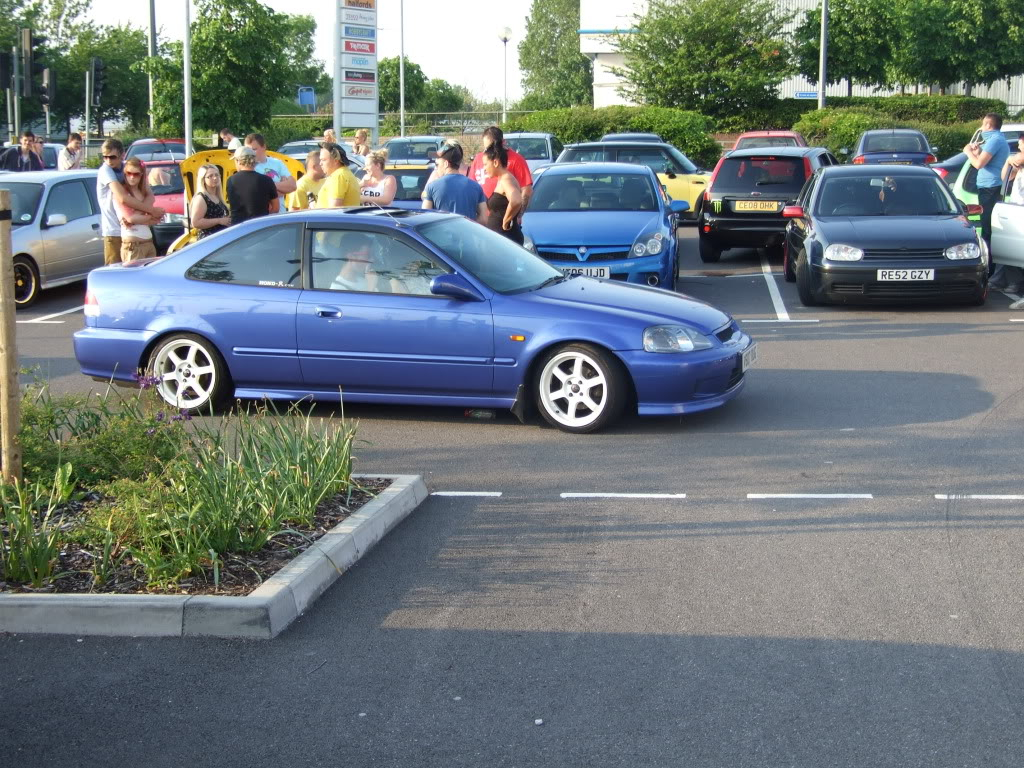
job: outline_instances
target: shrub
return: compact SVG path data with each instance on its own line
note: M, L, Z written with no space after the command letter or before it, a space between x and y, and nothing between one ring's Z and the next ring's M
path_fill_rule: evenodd
M835 154L842 148L853 150L860 135L867 130L883 128L913 128L923 132L931 144L937 146L939 159L961 152L963 146L968 142L977 126L977 122L971 122L945 125L932 122L896 119L881 112L858 108L827 108L806 113L793 128L803 134L810 145L826 147Z
M270 124L261 131L265 137L268 149L275 149L288 142L306 140L322 137L325 130L333 126L333 117L329 115L312 115L308 117L281 117L271 118Z
M979 123L984 114L993 112L1006 116L1008 111L1007 104L1001 100L952 95L943 96L933 95L898 95L885 97L829 97L828 102L830 107L868 108L880 112L898 120L913 121L945 125L951 125L972 121Z
M720 154L720 148L711 135L713 122L707 117L696 112L658 107L639 107L614 106L597 109L582 107L546 110L514 118L502 127L506 132L529 131L551 132L565 143L597 140L607 132L656 132L666 141L674 145L699 164L712 164Z

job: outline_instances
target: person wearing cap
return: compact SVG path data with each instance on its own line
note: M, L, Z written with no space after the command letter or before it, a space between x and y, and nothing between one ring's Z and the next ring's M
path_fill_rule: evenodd
M264 135L257 133L251 133L246 136L244 144L255 152L257 160L255 169L257 173L268 176L275 184L279 194L279 210L286 210L284 196L293 193L297 187L297 183L285 164L280 159L268 156Z
M228 179L227 188L228 201L231 209L231 224L235 225L250 219L278 212L280 207L277 187L269 177L255 171L257 163L256 153L251 147L243 146L234 151L233 157L237 172Z
M359 183L347 166L347 156L343 147L336 143L326 142L321 146L320 155L321 166L326 174L327 178L317 197L317 208L336 208L360 205L360 196Z
M451 141L443 143L437 153L436 162L439 178L428 182L422 195L422 207L428 210L433 209L457 213L485 224L487 218L487 199L481 186L475 180L459 173L463 157L463 149L458 142Z

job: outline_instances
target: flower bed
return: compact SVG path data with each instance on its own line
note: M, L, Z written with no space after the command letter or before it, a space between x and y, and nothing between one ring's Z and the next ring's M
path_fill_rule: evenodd
M21 406L24 480L13 486L0 486L0 591L208 594L246 595L385 486L379 482L354 483L351 474L355 426L343 421L312 418L299 404L280 414L268 405L240 408L220 419L192 419L186 411L170 411L154 393L152 379L142 377L138 391L126 396L113 391L104 397L52 396L45 387L30 387Z

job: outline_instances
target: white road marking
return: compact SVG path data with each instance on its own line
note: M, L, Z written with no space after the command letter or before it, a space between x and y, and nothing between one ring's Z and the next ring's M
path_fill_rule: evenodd
M502 496L502 492L498 491L437 491L430 494L431 496L454 497L484 497L493 498Z
M762 254L761 259L762 270L778 319L788 321L790 317L784 305L766 256Z
M738 319L742 323L819 323L820 319Z
M65 321L52 321L53 318L59 317L84 310L84 305L78 307L55 313L31 320L26 320L16 321L17 323L28 324L42 324L46 323L51 324L58 323L62 323Z
M749 493L745 497L752 500L777 499L874 499L873 494L867 494L841 493L836 494L822 493L812 493L808 494L796 493L766 494Z
M1024 322L1024 318L1012 318L1008 321L1013 322Z
M952 500L959 499L982 500L1024 500L1024 495L1018 494L935 494L934 498L938 500Z
M573 498L617 498L640 499L685 499L687 494L659 493L600 493L578 492L571 492L567 493L561 493L560 497L564 499Z

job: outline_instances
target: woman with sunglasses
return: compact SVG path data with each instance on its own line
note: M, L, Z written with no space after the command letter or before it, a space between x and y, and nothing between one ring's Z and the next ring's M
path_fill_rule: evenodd
M151 227L159 220L148 214L125 205L121 206L121 260L125 263L140 259L157 257ZM142 161L135 156L124 161L125 195L142 204L152 206L156 200L150 188Z
M220 171L217 166L210 164L203 164L197 174L197 193L193 196L190 206L190 217L191 227L198 229L198 240L222 230L231 224L228 208L221 194L221 180Z

